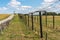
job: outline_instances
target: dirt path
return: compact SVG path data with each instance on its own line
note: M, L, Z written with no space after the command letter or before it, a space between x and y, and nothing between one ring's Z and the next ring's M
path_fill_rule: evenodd
M7 28L3 30L4 31L0 33L0 40L24 40L23 36L24 36L22 28L24 25L24 23L23 25L21 21L20 23L20 18L19 20L18 15L15 15L14 19L11 21L9 27L7 27Z

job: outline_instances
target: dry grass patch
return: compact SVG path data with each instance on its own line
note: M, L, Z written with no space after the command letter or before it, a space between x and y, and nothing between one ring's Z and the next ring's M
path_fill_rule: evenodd
M0 20L2 20L8 17L10 14L0 14Z

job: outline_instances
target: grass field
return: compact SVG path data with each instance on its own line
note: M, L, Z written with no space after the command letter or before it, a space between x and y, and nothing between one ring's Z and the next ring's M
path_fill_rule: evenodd
M31 30L31 19L29 20L30 22L30 26L29 27L25 24L24 20L21 19L17 16L19 15L15 15L13 19L10 23L8 27L1 32L0 33L0 40L40 40L39 31L39 25L36 21L35 19L34 21L34 31ZM46 36L45 35L47 31L48 35L48 40L60 40L60 26L59 28L60 24L60 18L59 20L60 16L55 16L55 28L53 30L52 20L52 16L48 16L48 23L47 21L48 24L46 28L45 22L46 24L45 20L45 16L42 16L43 20L43 32L44 38L43 39L45 40ZM39 20L38 21L39 23Z
M0 20L2 20L8 17L10 14L0 14Z
M46 20L45 16L42 16L42 20L43 30L44 40L46 37L46 31L48 34L48 40L58 40L56 39L60 40L59 35L60 37L59 32L60 34L60 26L59 28L60 24L60 18L59 20L60 16L55 16L55 26L53 30L53 16L47 16L47 28L46 25ZM36 16L34 16L34 29L37 33L41 34L38 32L40 32L39 28L40 30L39 25L39 16L38 18L38 22ZM31 29L31 18L29 18L29 23Z

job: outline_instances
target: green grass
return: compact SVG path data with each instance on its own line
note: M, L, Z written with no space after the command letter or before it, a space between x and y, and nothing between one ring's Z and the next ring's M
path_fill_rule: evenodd
M31 30L31 17L29 21L30 22L30 26L28 27L23 19L20 19L17 14L14 17L13 20L11 20L11 22L9 23L9 26L1 32L0 32L0 40L40 40L40 37L39 34L40 34L40 30L39 30L39 23L38 24L36 18L34 18L35 20L34 20L34 28L36 28L33 31ZM43 36L45 37L43 39L45 39L46 38L46 35L45 35L46 34L46 31L48 32L48 40L60 40L60 27L59 26L60 26L60 19L59 18L60 16L55 16L55 22L57 22L55 23L56 25L55 25L55 29L52 28L53 26L52 26L52 16L48 16L48 25L47 25L48 27L46 27L46 25L45 25L45 16L43 16ZM38 21L39 22L39 20ZM49 26L49 25L51 25ZM46 30L46 29L48 29ZM58 25L59 25L59 26Z
M24 20L20 19L19 19L18 15L15 15L15 16L11 22L10 22L8 27L1 32L0 33L0 40L33 40L33 39L37 40L39 38L34 39L36 38L31 38L29 37L34 37L35 34L33 34L35 33L28 29L28 27L24 24ZM30 38L27 38L28 37Z
M48 40L60 40L59 36L60 38L60 33L59 35L60 31L60 16L55 16L55 28L53 30L53 16L47 16L47 28L46 25L46 21L45 16L42 16L42 20L43 30L43 35L45 40L46 36L46 31L48 34ZM39 34L40 29L39 31L40 28L39 27L39 20L38 18L38 22L36 16L34 16L34 30L36 30ZM30 19L29 22L30 28L31 26L31 17L28 19ZM27 17L27 16L26 15L26 17ZM39 16L38 17L39 19ZM36 21L37 21L37 22L36 23ZM34 36L35 36L35 35L34 34Z
M23 24L18 21L20 21L17 15L15 15L15 16L11 22L10 22L9 26L5 29L3 31L0 36L0 40L14 40L18 39L16 40L20 39L20 36L22 32L20 31L21 29L21 25L22 27L24 26L20 24Z

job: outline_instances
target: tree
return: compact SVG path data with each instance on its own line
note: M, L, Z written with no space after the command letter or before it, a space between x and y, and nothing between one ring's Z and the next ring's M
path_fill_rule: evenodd
M57 13L53 12L47 12L47 15L57 15ZM46 15L46 13L43 13L43 15Z
M60 13L57 14L60 15Z

